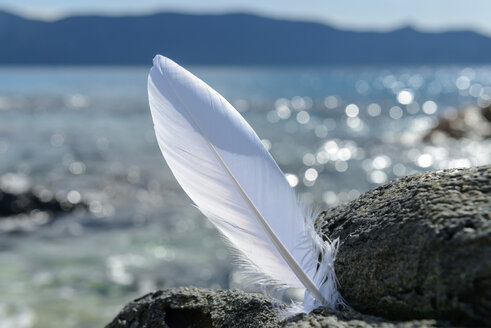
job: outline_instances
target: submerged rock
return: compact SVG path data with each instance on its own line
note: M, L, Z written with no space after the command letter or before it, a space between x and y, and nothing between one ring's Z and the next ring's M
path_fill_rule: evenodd
M339 311L333 310L319 309L310 314L302 314L286 319L280 318L271 301L261 295L251 294L236 290L213 290L193 288L178 288L180 289L163 290L148 294L126 305L113 321L106 326L106 328L134 328L139 327L158 328L197 327L203 328L236 327L246 328L251 327L262 327L266 328L281 327L382 327L386 328L399 327L432 327L437 323L433 321L391 322L380 318L362 315L349 308Z
M341 287L341 293L348 303L359 311L394 319L435 318L450 319L457 323L491 325L491 166L469 169L457 169L423 173L395 180L366 193L354 201L323 212L316 222L325 237L340 238L339 252L335 264L336 271Z
M49 192L45 189L39 190L29 190L18 193L0 189L0 232L8 232L6 233L17 232L30 231L41 225L48 223L58 214L71 212L78 209L86 208L86 204L77 197L76 202L72 200L68 199L59 200L53 197L51 192Z

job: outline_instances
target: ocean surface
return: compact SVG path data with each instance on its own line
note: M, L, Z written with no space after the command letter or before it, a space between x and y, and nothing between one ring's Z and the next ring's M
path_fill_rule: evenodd
M0 187L17 193L31 188L48 198L67 199L70 203L86 202L90 209L65 215L48 224L36 221L21 228L0 222L0 327L102 327L130 300L156 289L187 285L227 289L232 283L233 269L228 251L215 230L193 206L176 182L161 155L156 143L147 101L146 82L149 67L0 67ZM314 208L321 209L351 200L368 190L393 179L420 171L487 164L491 162L491 143L485 140L439 139L437 143L424 143L421 138L442 117L454 115L466 105L485 105L491 103L491 66L427 67L297 68L293 69L190 67L193 72L222 94L238 109L259 135L302 200Z

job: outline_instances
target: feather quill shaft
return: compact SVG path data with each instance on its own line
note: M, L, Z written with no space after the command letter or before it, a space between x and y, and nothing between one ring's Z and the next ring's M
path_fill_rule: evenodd
M307 288L304 303L305 311L319 305L335 306L338 301L333 265L336 246L324 242L314 233L312 224L305 219L293 193L282 173L253 130L231 105L213 89L171 60L157 54L154 60L154 65L150 72L148 81L149 101L157 139L163 155L181 186L200 209L231 242L251 264L248 269L253 268L275 284L295 288Z

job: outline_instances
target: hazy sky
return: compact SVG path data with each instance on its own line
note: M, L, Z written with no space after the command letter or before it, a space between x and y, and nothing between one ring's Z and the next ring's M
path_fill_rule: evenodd
M136 14L167 10L191 12L218 12L245 11L270 16L304 20L315 20L343 28L369 30L385 30L408 24L424 30L472 29L491 36L491 0L0 0L0 7L32 17L40 17L44 19L52 19L69 14L84 13L119 14Z

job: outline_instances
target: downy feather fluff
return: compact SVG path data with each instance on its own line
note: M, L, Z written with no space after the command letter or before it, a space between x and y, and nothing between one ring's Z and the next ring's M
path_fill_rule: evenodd
M267 283L280 288L304 288L305 292L302 310L308 312L321 305L334 307L340 302L334 271L334 262L337 243L324 242L314 230L312 218L305 215L285 177L254 131L244 119L222 96L201 80L168 58L157 55L148 78L149 102L158 144L167 163L180 185L197 206L241 254L246 263L246 271L261 275Z

